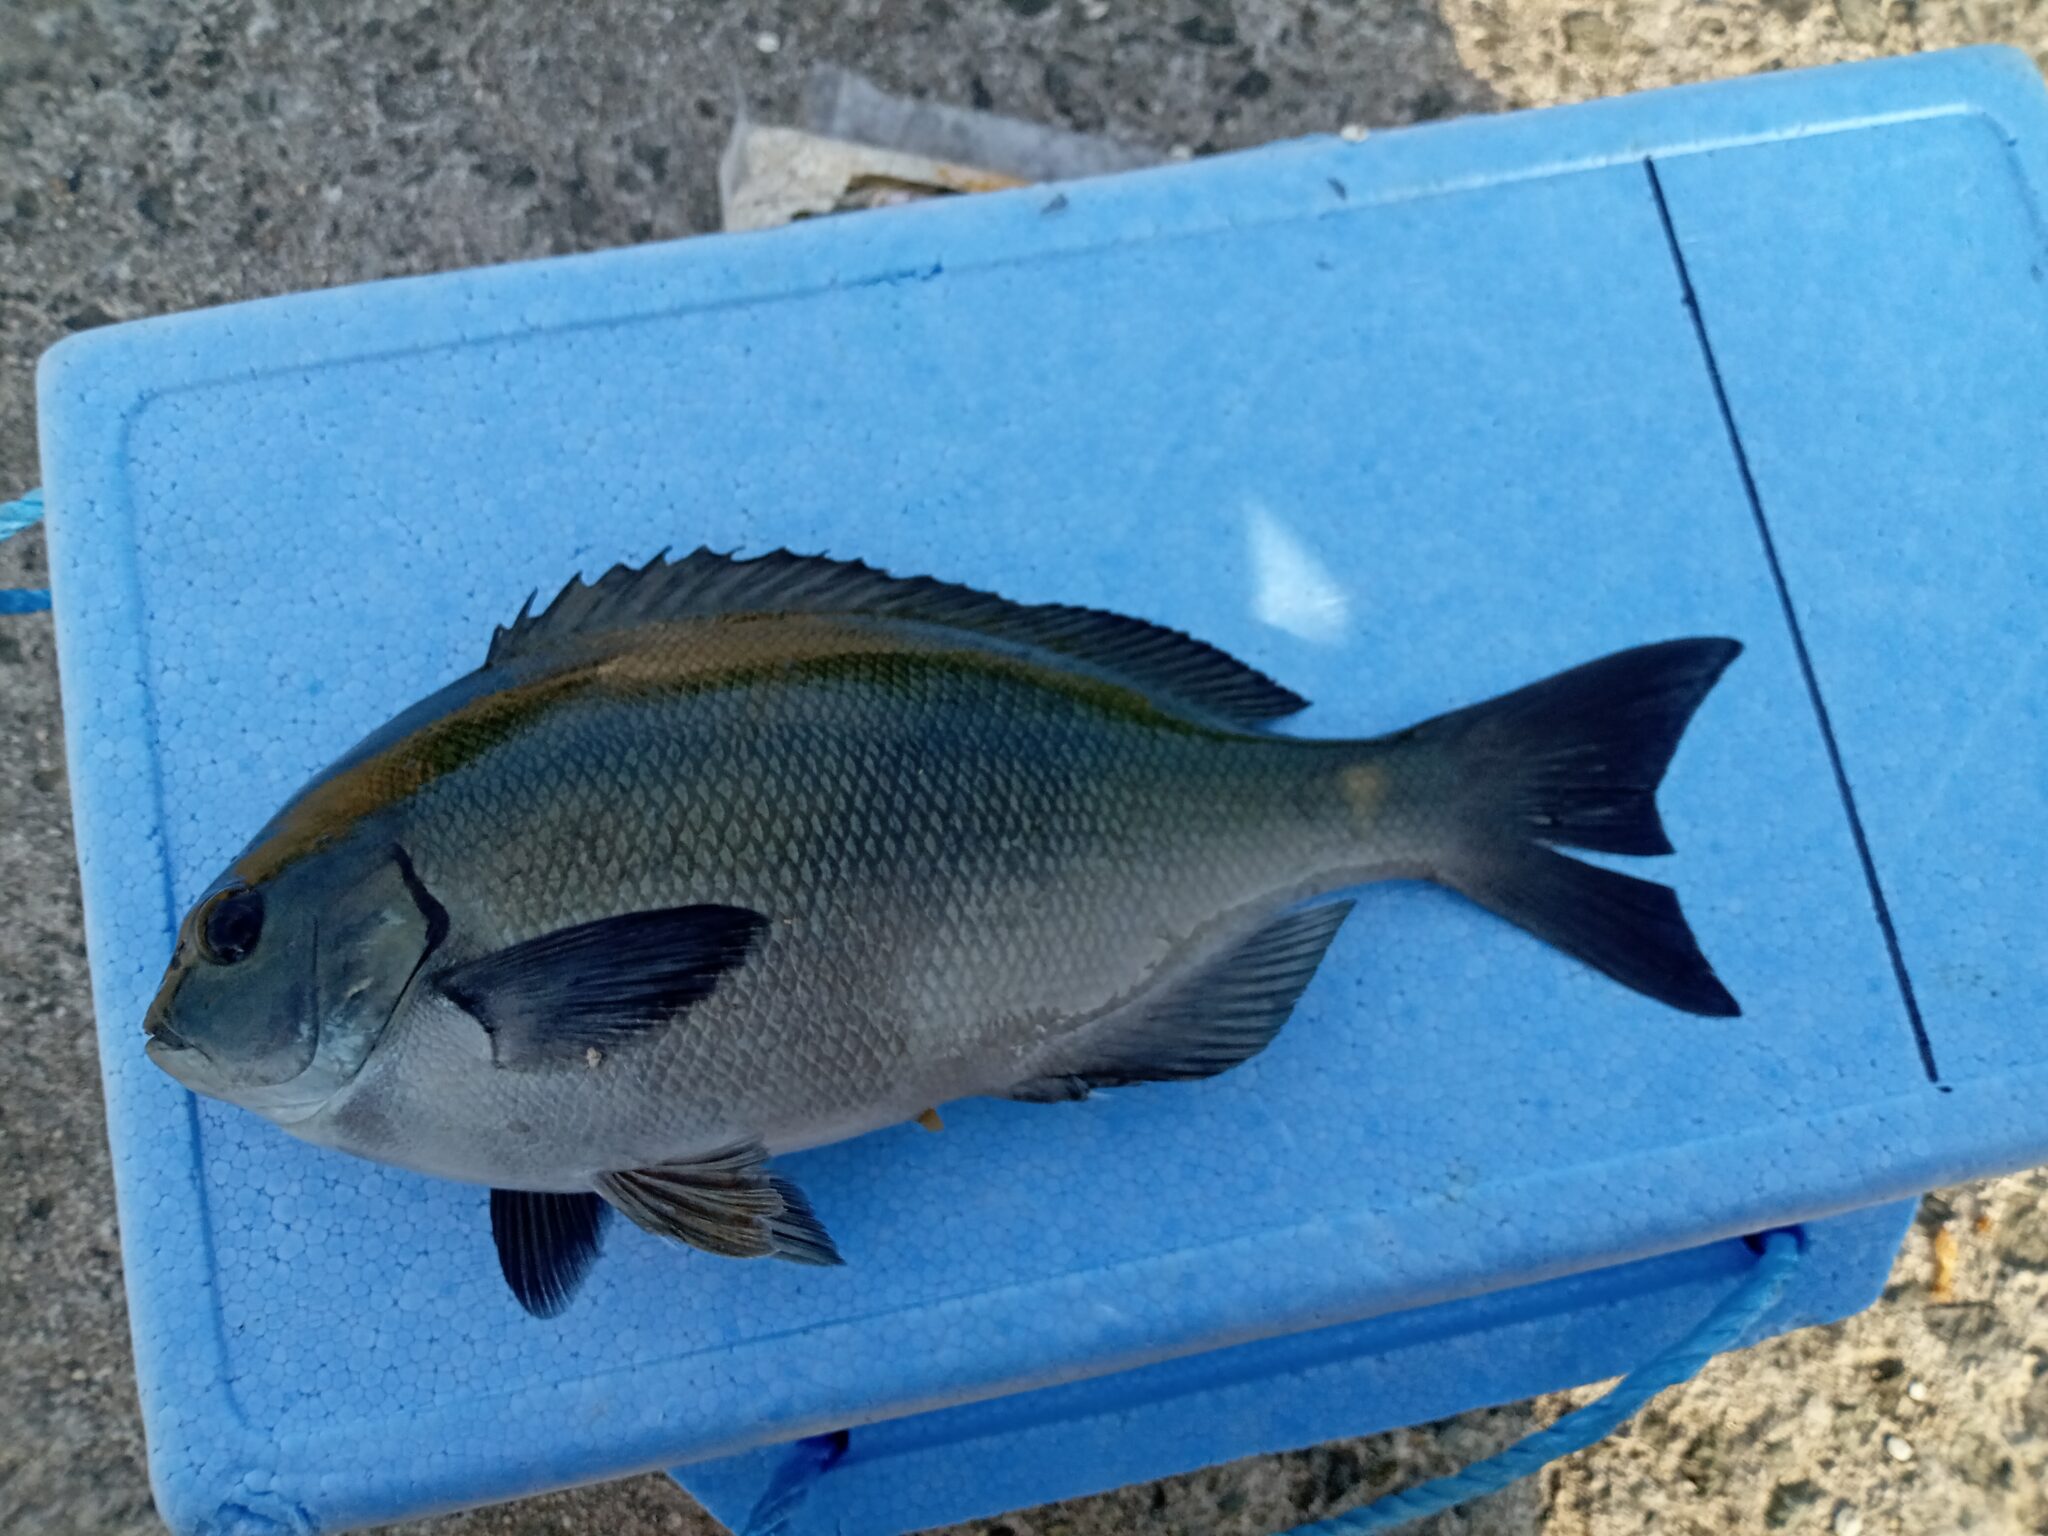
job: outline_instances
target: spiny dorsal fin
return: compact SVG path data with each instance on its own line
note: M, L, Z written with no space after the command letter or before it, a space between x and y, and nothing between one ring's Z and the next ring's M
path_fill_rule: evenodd
M1161 701L1173 701L1233 725L1254 727L1304 708L1303 698L1215 647L1163 626L1098 610L1064 605L1025 605L930 577L899 578L865 564L780 551L745 560L701 548L677 561L660 554L642 567L616 566L594 582L572 579L546 608L534 614L531 598L511 626L495 631L486 665L549 653L578 638L654 622L778 613L857 615L953 628L1099 668Z

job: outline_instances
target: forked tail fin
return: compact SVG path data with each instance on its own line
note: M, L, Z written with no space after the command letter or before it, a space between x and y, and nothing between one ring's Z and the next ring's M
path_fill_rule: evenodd
M1696 708L1743 647L1732 639L1698 638L1652 644L1610 655L1488 702L1438 717L1402 735L1416 765L1448 799L1453 842L1436 869L1437 878L1498 914L1637 991L1695 1015L1734 1016L1741 1011L1702 953L1670 887L1586 863L1555 851L1558 845L1634 856L1672 853L1655 802L1656 790Z

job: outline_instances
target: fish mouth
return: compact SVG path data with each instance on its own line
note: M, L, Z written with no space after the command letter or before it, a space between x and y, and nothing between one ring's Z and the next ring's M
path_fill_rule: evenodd
M174 1048L189 1048L190 1043L177 1033L167 1019L168 1010L161 1000L152 1006L145 1017L144 1030L149 1045L161 1043Z
M145 1052L150 1061L170 1080L192 1092L213 1097L226 1097L225 1091L212 1058L204 1049L187 1041L173 1032L166 1031L152 1036L145 1041Z
M169 1000L174 988L166 988L152 1004L145 1018L145 1051L148 1057L172 1076L182 1081L187 1075L181 1068L206 1059L204 1052L176 1031L169 1022Z
M182 1069L203 1060L205 1053L170 1032L153 1033L145 1042L145 1052L149 1059L172 1076L182 1080L187 1075Z
M173 1035L154 1035L145 1042L145 1051L149 1059L171 1080L192 1091L202 1091L202 1085L208 1078L208 1060L201 1051Z
M179 1036L169 1023L170 1010L176 994L184 982L184 975L174 966L145 1011L144 1030L152 1049L160 1040L173 1048L182 1049L189 1048L190 1043Z

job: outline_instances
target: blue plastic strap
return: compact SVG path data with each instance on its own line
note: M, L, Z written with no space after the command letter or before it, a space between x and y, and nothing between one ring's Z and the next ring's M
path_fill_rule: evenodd
M1804 1241L1795 1228L1766 1233L1758 1262L1743 1282L1688 1335L1622 1379L1607 1394L1493 1456L1453 1474L1393 1493L1345 1514L1291 1529L1285 1536L1357 1536L1389 1530L1505 1488L1561 1457L1584 1449L1611 1433L1663 1390L1692 1379L1715 1355L1743 1344L1749 1331L1781 1298L1803 1253Z
M1561 1457L1583 1450L1615 1430L1659 1393L1693 1378L1713 1356L1744 1344L1751 1329L1778 1303L1791 1279L1805 1246L1797 1229L1779 1229L1762 1236L1758 1262L1740 1285L1685 1337L1629 1374L1604 1396L1491 1457L1455 1473L1392 1494L1347 1513L1289 1530L1283 1536L1358 1536L1387 1531L1507 1487ZM848 1436L843 1432L797 1441L752 1510L740 1536L787 1536L812 1486L847 1452Z
M19 499L0 505L0 543L32 526L42 518L44 511L43 491L37 489L29 492ZM46 589L0 589L0 615L29 613L47 610L51 605L51 593Z

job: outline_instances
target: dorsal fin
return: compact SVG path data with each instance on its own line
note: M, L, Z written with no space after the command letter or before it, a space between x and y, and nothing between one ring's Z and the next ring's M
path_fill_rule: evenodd
M746 560L702 548L676 561L661 554L642 567L616 566L594 582L573 578L546 608L534 614L531 598L511 625L495 631L486 665L547 654L578 638L655 622L755 614L845 614L941 626L1039 650L1100 669L1162 701L1172 701L1236 726L1254 727L1304 708L1305 699L1213 646L1171 629L1107 612L1068 605L1025 605L928 577L900 578L862 563L779 551Z

